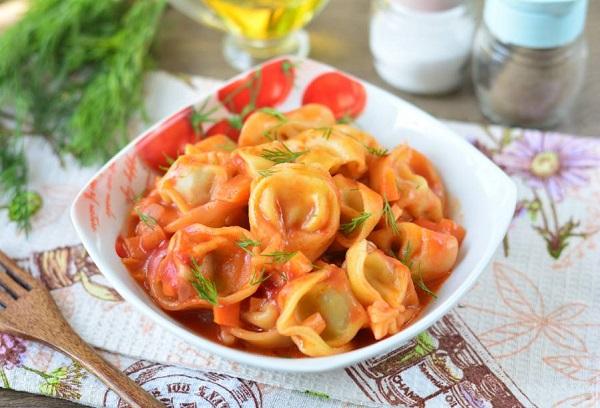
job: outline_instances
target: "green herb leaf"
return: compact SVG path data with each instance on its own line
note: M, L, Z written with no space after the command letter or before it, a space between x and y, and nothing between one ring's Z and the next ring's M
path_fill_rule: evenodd
M202 272L202 268L200 264L192 256L191 260L192 264L191 269L193 276L193 278L190 283L193 287L197 293L198 297L208 302L213 305L218 305L218 294L215 282L205 277Z
M402 255L398 258L400 261L402 263L410 269L412 269L412 264L413 264L410 258L412 255L412 243L409 239L408 241L403 251L402 250Z
M249 283L253 286L262 284L264 281L268 280L271 276L271 274L265 275L265 271L263 268L257 275L256 270L255 270L251 278Z
M426 293L435 299L439 298L438 297L431 289L429 289L423 279L421 268L419 263L418 268L417 277L416 282L415 282L418 287Z
M381 157L385 156L389 153L387 149L383 148L379 148L367 146L365 145L366 148L369 153L375 156Z
M218 107L216 106L206 112L206 107L209 101L207 98L202 105L198 111L194 109L189 117L190 123L196 135L200 135L202 132L202 124L207 123L213 123L217 121L210 116L217 111Z
M268 177L278 172L276 170L269 168L268 169L258 170L257 173L262 177Z
M245 238L245 239L237 241L236 243L238 247L239 247L251 255L253 255L249 248L252 247L260 247L261 243L258 241L253 240L248 238Z
M340 225L340 230L344 235L348 235L353 232L356 228L360 227L372 214L368 212L364 212L353 218L349 222Z
M306 151L294 152L287 147L282 141L281 144L284 149L264 149L261 154L262 157L268 160L272 161L276 163L292 163L301 156L306 153Z
M383 212L386 225L390 228L391 228L392 232L395 236L399 234L399 228L397 224L397 222L390 204L386 197L384 195L384 203Z
M237 130L241 130L243 125L242 117L238 115L234 115L228 118L227 119L227 120L231 126Z
M346 113L339 119L337 121L338 124L350 124L354 122L354 118L353 117Z
M325 399L330 399L330 397L328 394L321 392L309 390L305 390L304 393L318 398Z
M16 222L20 229L27 231L30 229L30 219L38 212L42 205L42 198L37 192L29 191L20 191L12 198L8 206L8 216L9 220Z
M274 263L284 264L291 260L291 258L292 258L296 255L297 251L291 252L280 251L276 251L271 253L265 254L262 255L265 256L270 257L272 258Z
M321 128L318 128L314 130L322 131L322 137L326 139L327 140L329 140L332 134L333 130L333 128L331 127L325 127Z
M153 217L147 214L143 213L137 208L135 208L135 211L139 218L141 222L142 222L147 226L151 228L153 228L158 224L157 220Z
M276 109L268 107L264 107L264 108L259 109L259 111L267 114L274 117L280 121L281 122L287 122L288 118L280 111Z

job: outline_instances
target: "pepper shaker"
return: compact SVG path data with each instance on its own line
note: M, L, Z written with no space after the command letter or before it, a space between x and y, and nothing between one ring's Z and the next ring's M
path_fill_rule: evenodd
M370 27L370 46L377 72L387 82L398 89L417 94L442 94L456 89L463 81L471 50L476 27L476 21L473 0L373 0Z
M507 125L545 128L557 125L569 112L580 90L584 77L587 49L583 34L588 0L486 0L483 22L476 35L472 63L473 82L482 113L491 121Z

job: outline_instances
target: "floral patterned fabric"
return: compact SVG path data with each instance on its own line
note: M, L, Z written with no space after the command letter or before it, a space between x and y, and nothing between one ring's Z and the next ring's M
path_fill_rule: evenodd
M63 168L48 146L38 140L29 140L28 158L32 164L32 186L45 194L44 208L34 221L33 234L26 239L9 226L0 229L0 247L48 286L66 318L87 342L105 351L103 355L168 406L179 407L343 406L362 405L477 407L520 406L594 407L600 404L600 250L600 141L553 133L450 122L449 126L465 137L515 179L519 188L519 203L511 228L487 271L453 311L427 331L395 351L335 372L307 375L293 375L263 371L224 360L194 348L160 329L130 306L107 283L80 245L68 219L68 205L95 169L81 169L69 161ZM44 346L0 333L0 386L77 401L90 406L121 407L120 399L76 363ZM194 100L217 82L196 78L180 80L158 72L147 79L148 115L155 120ZM0 224L7 225L4 212L0 214Z

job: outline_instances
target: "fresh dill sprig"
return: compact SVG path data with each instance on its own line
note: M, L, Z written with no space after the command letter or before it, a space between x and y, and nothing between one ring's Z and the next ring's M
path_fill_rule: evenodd
M392 232L395 236L399 234L399 228L394 214L389 202L385 196L384 197L384 203L383 212L386 225L390 228L391 228Z
M265 107L258 110L259 111L265 113L277 119L281 122L286 122L289 120L288 119L283 113L276 109L268 107Z
M283 264L288 262L296 255L297 251L292 252L280 251L276 251L267 254L263 254L263 256L271 257L272 258L274 263L276 263Z
M190 282L193 287L197 293L198 297L208 302L213 305L218 305L218 293L215 282L205 277L202 272L202 268L200 264L192 256L191 260L192 264L191 270L194 278Z
M259 170L256 172L262 177L268 177L276 173L277 171L270 168L267 169Z
M253 254L249 248L252 247L260 247L261 243L258 241L253 240L246 237L245 238L236 242L236 245L242 249L246 252L251 255L253 255Z
M262 157L273 162L278 163L292 163L301 156L307 152L305 151L295 152L289 149L287 145L281 142L283 149L264 149L261 154Z
M23 147L23 139L11 138L4 128L0 128L0 197L3 197L0 202L0 209L7 209L9 220L16 223L18 229L28 233L31 228L31 218L38 212L42 205L42 199L38 192L27 190L28 176L28 169Z
M326 139L327 140L329 140L332 134L333 130L333 128L331 127L323 127L321 128L317 128L314 130L321 131L322 133L322 137Z
M398 258L400 261L402 263L410 269L412 269L413 263L410 259L412 255L412 243L409 239L405 247L402 251L402 253Z
M338 125L339 124L350 124L354 122L354 118L348 114L346 112L341 118L336 121Z
M264 267L257 275L256 270L254 271L249 283L250 283L251 286L259 285L270 278L272 274L265 274L265 272Z
M365 147L370 154L375 156L380 157L386 156L389 152L388 149L384 148L379 148L365 145Z
M42 203L38 194L27 189L27 164L22 158L22 137L24 133L45 139L58 155L71 154L82 164L102 163L128 141L126 130L129 119L142 108L142 84L143 72L147 66L147 55L165 5L166 0L154 0L130 2L86 0L37 0L29 3L30 7L24 17L0 36L0 113L4 119L10 119L10 131L0 136L0 194L4 196L2 206L9 209L9 217L26 231L30 226L30 220Z
M157 220L153 217L140 211L138 208L135 208L135 211L139 218L142 223L151 228L153 228L158 224Z
M353 232L356 228L360 227L372 214L368 212L364 212L353 218L348 222L340 225L340 230L344 235L348 235Z
M438 297L426 284L423 279L422 272L420 264L418 264L417 273L416 285L422 290L430 296L435 299L439 298Z

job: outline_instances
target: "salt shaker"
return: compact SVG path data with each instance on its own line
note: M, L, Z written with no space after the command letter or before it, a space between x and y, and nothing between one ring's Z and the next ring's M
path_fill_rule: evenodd
M413 93L422 94L440 94L454 90L463 82L476 28L473 0L373 0L370 27L370 47L373 55L376 70L383 79L396 88Z
M494 122L509 125L545 128L555 126L567 115L582 85L587 57L587 49L583 34L588 0L486 0L483 22L477 33L473 50L472 73L476 92L482 113Z

